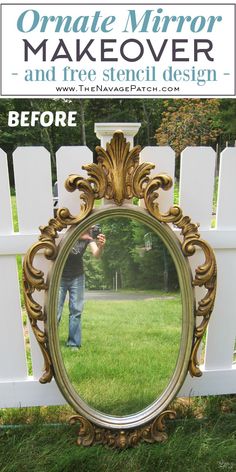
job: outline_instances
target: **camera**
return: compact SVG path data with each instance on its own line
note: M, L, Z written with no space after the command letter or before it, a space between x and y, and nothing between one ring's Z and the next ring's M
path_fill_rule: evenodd
M96 224L92 226L90 232L91 237L94 239L96 239L99 234L101 234L102 230L101 232L101 226L98 224Z

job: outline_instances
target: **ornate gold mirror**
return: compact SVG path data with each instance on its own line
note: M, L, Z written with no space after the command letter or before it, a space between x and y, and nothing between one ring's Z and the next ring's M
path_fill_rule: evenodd
M121 448L135 445L141 440L149 442L166 440L164 419L175 417L175 412L168 409L183 383L188 370L192 376L200 376L198 350L213 308L216 288L216 265L213 252L209 245L199 237L198 227L175 205L165 214L161 213L158 204L158 188L168 190L172 184L171 178L164 174L150 178L150 171L155 167L149 163L139 163L139 145L131 149L121 132L116 132L106 149L97 146L98 162L84 167L88 174L88 179L75 175L69 176L65 184L68 191L80 190L83 203L80 214L72 216L66 208L58 209L56 218L50 220L48 226L40 227L41 235L38 242L29 249L24 261L24 290L26 307L30 321L45 360L45 369L40 381L45 384L54 377L64 397L77 413L71 420L80 423L78 443L85 445L99 443ZM73 310L62 293L67 291L68 262L79 252L83 246L84 271L91 288L97 282L99 291L87 290L83 317L79 316L79 323L83 325L78 334L78 324L74 325L76 317L70 316ZM99 232L106 235L106 244L99 249L99 260L95 265L86 247L94 245L95 238L91 231L94 225L99 225ZM43 272L34 267L34 257L42 248L47 259L54 261L46 281ZM202 251L205 261L196 269L193 277L187 259L195 253L196 247ZM45 290L45 306L41 306L34 300L34 291ZM205 295L196 305L194 291L196 286L205 287ZM119 284L125 286L121 278L128 280L129 292L117 290ZM173 231L173 224L182 231L180 241ZM107 204L96 206L94 202L106 198ZM144 291L143 286L156 287L156 291ZM59 244L56 239L61 230L65 230ZM145 209L137 204L143 198ZM43 321L43 328L39 327L39 320Z

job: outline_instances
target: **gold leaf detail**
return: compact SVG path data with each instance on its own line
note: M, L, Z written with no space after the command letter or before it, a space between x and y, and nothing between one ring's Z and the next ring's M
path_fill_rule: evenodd
M130 199L134 196L133 191L133 178L135 170L139 163L139 155L141 148L140 146L136 146L130 150L130 143L127 143L122 132L117 131L114 135L110 143L107 143L106 150L99 146L96 147L96 151L98 155L98 164L102 167L103 171L106 176L106 188L105 199L113 199L117 205L121 205L125 199Z
M168 410L163 412L151 423L143 427L136 429L114 430L110 430L98 427L94 425L82 416L80 415L75 415L70 418L70 424L80 423L77 442L78 445L89 446L97 444L101 444L106 445L112 448L123 449L136 446L140 442L146 442L150 443L166 441L167 437L165 421L166 418L170 419L174 419L176 415L174 411Z
M57 217L50 219L48 225L39 227L41 234L38 242L31 246L24 258L23 265L23 284L25 305L31 326L42 353L44 360L44 369L43 374L39 380L43 384L51 381L53 374L52 362L48 346L47 337L45 329L46 315L42 307L34 298L34 292L44 290L45 292L48 288L43 271L37 269L34 265L34 260L39 251L44 250L45 259L55 260L58 254L58 247L55 242L58 237L58 233L69 225L75 225L84 219L92 209L93 203L93 199L88 199L87 204L83 206L80 214L77 216L72 216L67 208L62 208L57 211ZM43 329L39 329L38 322L43 321Z

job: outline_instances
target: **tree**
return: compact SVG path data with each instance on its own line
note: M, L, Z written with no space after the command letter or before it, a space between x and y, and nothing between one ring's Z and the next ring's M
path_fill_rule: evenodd
M11 187L14 187L13 165L12 160L12 154L17 146L30 145L32 144L37 145L41 143L39 129L30 127L24 127L18 126L11 129L8 125L8 112L11 110L17 110L18 112L29 109L29 100L21 99L0 99L0 146L7 154L9 170L10 182Z
M105 283L108 288L112 288L113 284L113 280L116 273L118 277L118 284L119 288L133 287L134 276L137 270L137 264L133 261L132 252L134 245L133 235L132 220L124 217L118 217L116 218L108 218L102 221L102 231L106 236L107 241L101 258L105 282Z
M137 265L137 269L135 277L137 287L144 289L156 289L163 290L167 292L170 290L176 290L178 287L178 278L175 266L171 257L166 247L158 235L145 225L144 225L134 220L132 221L134 248L132 251L133 260Z
M177 152L177 158L186 146L213 144L216 140L222 129L222 123L220 117L220 101L216 99L178 99L174 100L168 100L164 102L165 110L162 115L162 119L160 127L157 129L155 137L158 145L169 145Z
M120 217L110 217L101 221L102 232L106 235L107 241L100 259L96 260L87 252L84 257L86 273L86 280L87 288L92 289L100 289L105 288L112 289L115 285L114 281L118 281L118 288L127 289L138 289L142 290L151 289L163 290L167 292L178 288L178 278L175 266L171 257L164 244L156 233L147 226L132 218ZM147 246L147 237L151 244Z
M236 139L236 100L234 99L223 99L221 100L220 101L220 114L223 125L222 126L222 133L219 140L220 148L225 147L226 141L230 146L235 145Z

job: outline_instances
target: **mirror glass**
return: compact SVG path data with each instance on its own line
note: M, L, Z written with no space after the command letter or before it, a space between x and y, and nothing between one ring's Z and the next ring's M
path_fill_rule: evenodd
M60 283L58 310L58 323L59 343L64 365L70 381L80 397L92 407L107 414L120 416L132 414L145 408L156 400L168 386L175 368L179 353L182 328L182 305L177 272L173 260L161 238L147 225L133 218L105 216L97 221L95 227L87 229L79 238L71 250L64 266ZM103 239L100 234L106 235L106 244L100 249ZM84 279L85 287L83 296Z

